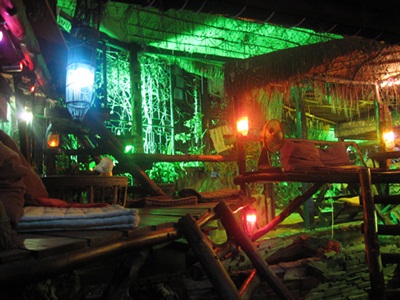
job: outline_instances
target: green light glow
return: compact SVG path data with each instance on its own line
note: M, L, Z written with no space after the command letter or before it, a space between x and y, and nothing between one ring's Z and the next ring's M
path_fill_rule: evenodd
M171 18L179 18L177 26L183 28L182 34L167 38L165 41L151 42L150 46L171 50L177 50L192 53L203 53L211 55L235 58L245 58L290 48L327 41L339 37L326 34L317 34L311 30L295 28L287 28L280 26L267 24L263 24L221 17L211 16L206 17L196 14L187 12L181 16L176 12ZM201 24L194 27L194 29L189 29L193 23ZM188 19L193 20L192 23L186 23Z
M105 95L103 86L105 81L103 77L103 67L102 51L98 50L96 81L96 86L97 90L103 93L97 93L97 102L94 106L102 107L106 107L110 109L110 120L107 124L107 126L114 135L131 135L133 118L132 109L132 101L131 92L129 52L108 47L106 52L107 90Z
M108 1L106 5L106 13L100 27L100 31L115 39L128 44L134 43L144 48L150 46L163 49L208 55L241 59L299 46L313 44L341 38L341 36L331 34L321 33L306 29L292 27L288 28L281 26L230 18L214 14L207 14L182 10L178 11L170 10L164 12L153 8L147 8L143 6L122 3L115 1ZM58 5L64 14L71 16L74 8L74 1L59 0ZM66 28L65 20L59 20L60 25Z
M174 136L173 106L171 94L171 76L170 67L165 62L155 58L143 55L139 57L141 65L141 80L142 102L142 124L144 141L143 142L143 148L145 153L154 153L175 154L173 135Z
M127 153L134 153L134 146L132 145L125 145L125 149L124 152Z

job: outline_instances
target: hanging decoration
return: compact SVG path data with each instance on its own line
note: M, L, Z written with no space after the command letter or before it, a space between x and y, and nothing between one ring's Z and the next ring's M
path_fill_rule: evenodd
M171 71L169 66L163 61L149 56L143 55L139 57L141 66L142 100L142 121L143 135L144 139L143 144L144 153L154 153L173 154L174 149L173 145L174 139L174 124L172 107L173 105L171 95Z
M82 121L93 101L94 93L94 84L96 67L97 47L97 42L99 34L99 29L100 23L103 13L105 1L85 0L77 0L72 26L71 35L71 43L69 50L66 79L66 105L74 121Z
M112 45L98 49L98 59L95 83L96 89L96 97L92 107L107 108L110 112L110 120L106 122L106 126L113 134L118 136L125 135L130 135L132 132L133 121L132 104L134 100L131 91L130 64L130 56L129 51L115 48L111 46Z

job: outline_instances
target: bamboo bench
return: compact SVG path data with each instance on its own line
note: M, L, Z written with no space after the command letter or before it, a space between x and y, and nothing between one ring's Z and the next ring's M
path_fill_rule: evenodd
M246 191L248 183L253 182L263 183L268 194L266 198L271 199L266 203L269 214L268 221L271 221L274 217L275 206L274 195L269 191L273 189L267 186L273 183L282 182L321 183L320 193L316 198L313 207L321 220L325 220L320 225L328 225L329 221L325 218L321 207L326 199L327 185L331 183L348 183L351 196L358 193L357 189L359 182L358 169L367 166L361 151L356 142L342 142L296 139L290 139L285 139L278 156L278 163L271 167L271 154L263 147L260 157L257 171L240 173L235 179L234 182L239 185ZM348 206L342 201L340 205L336 205L338 209L335 219L349 207L354 211L354 205ZM299 208L300 213L304 219L307 217L313 219L313 215L306 216ZM347 149L351 149L348 153Z

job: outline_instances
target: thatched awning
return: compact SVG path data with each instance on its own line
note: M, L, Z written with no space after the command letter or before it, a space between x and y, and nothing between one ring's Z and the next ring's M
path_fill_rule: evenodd
M328 72L334 60L345 56L348 60L346 70L342 70L343 74L338 74L341 78L351 80L355 74L351 72L379 53L385 46L374 41L357 38L346 38L339 40L334 40L328 42L294 48L254 57L243 60L238 60L226 63L225 69L226 79L226 84L229 89L243 88L248 89L262 87L267 84L291 81L297 81L301 78L312 76L319 72L321 76ZM358 61L353 61L355 56ZM240 86L236 85L240 81Z
M400 46L389 46L375 41L358 38L346 38L327 42L285 50L240 61L228 62L225 67L225 83L226 93L232 98L238 98L245 99L247 107L256 102L266 102L273 103L275 98L280 98L279 101L290 109L295 109L294 98L298 96L302 98L305 111L312 116L323 119L335 124L374 116L374 103L377 99L377 86L380 87L380 83L389 78L396 78L400 73ZM397 103L397 85L390 88L380 89L380 99L389 104ZM270 107L262 103L262 107Z

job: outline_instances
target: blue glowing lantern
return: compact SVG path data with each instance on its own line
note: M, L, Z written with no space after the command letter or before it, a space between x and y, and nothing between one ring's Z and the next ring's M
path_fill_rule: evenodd
M76 37L75 42L70 46L68 59L66 79L66 106L73 119L77 121L82 121L87 112L91 106L94 98L94 85L96 66L97 42L97 31L90 28L77 28L74 35Z

